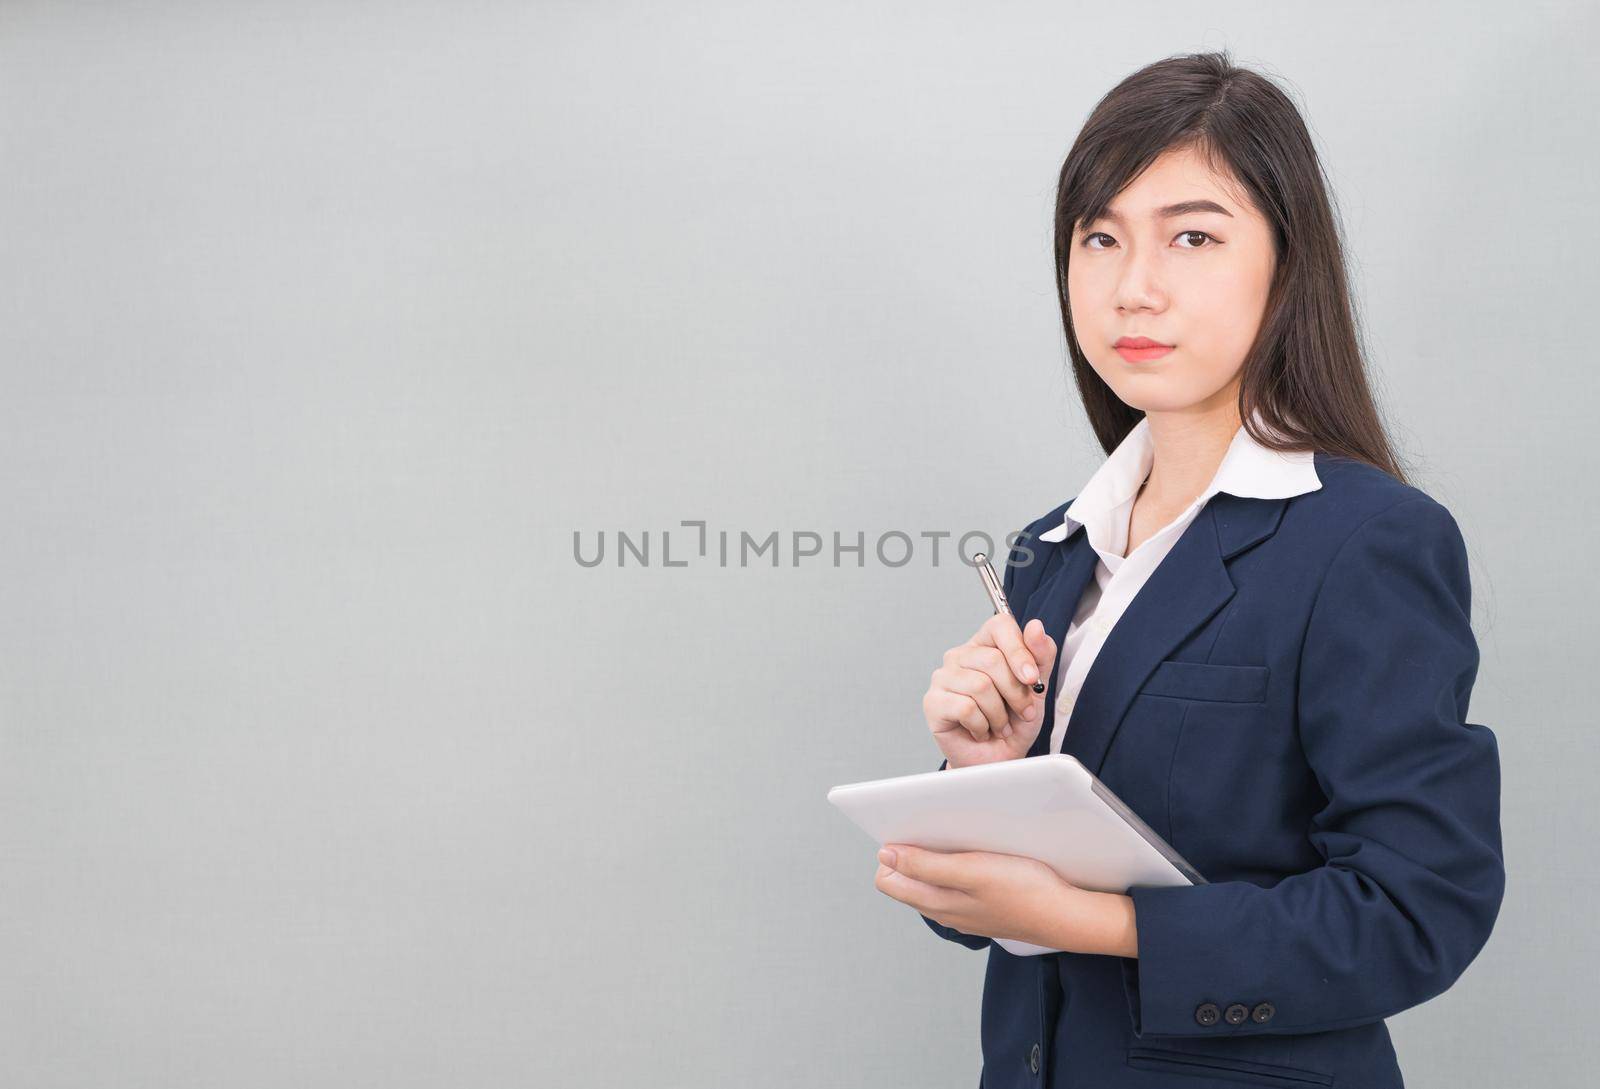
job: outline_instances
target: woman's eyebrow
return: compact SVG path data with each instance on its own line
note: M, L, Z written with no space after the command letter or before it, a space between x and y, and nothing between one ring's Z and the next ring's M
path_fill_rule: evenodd
M1210 200L1200 199L1181 202L1156 209L1156 217L1166 219L1188 214L1207 212L1221 214L1232 218L1232 214L1220 205ZM1090 221L1106 220L1121 224L1124 220L1120 213L1108 207L1101 215Z

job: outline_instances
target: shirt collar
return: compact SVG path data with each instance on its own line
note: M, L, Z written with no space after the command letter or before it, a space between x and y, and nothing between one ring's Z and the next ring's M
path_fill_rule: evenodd
M1202 503L1220 491L1243 498L1279 499L1321 489L1312 451L1280 452L1256 443L1241 423L1209 485L1195 501ZM1038 535L1041 542L1061 542L1094 515L1109 512L1130 501L1147 477L1154 459L1148 417L1142 417L1085 484L1067 510L1061 524Z

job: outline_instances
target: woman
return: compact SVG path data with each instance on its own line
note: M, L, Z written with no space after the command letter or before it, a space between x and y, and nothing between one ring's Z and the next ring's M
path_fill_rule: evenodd
M1277 1085L1402 1086L1384 1019L1450 987L1488 939L1504 892L1497 743L1489 728L1465 720L1477 666L1465 545L1449 511L1406 481L1389 448L1363 370L1335 223L1312 142L1294 106L1274 84L1220 54L1171 58L1136 72L1099 103L1064 163L1056 208L1057 281L1069 351L1086 413L1108 457L1075 497L1027 525L1009 554L1004 585L1016 619L999 614L943 657L923 701L929 727L950 768L1063 751L1080 759L1209 880L1207 884L1106 894L1075 888L1032 859L986 852L940 853L892 843L880 855L877 888L917 909L940 936L989 954L981 1017L982 1087ZM1009 954L990 938L1011 938L1067 952L1027 957Z

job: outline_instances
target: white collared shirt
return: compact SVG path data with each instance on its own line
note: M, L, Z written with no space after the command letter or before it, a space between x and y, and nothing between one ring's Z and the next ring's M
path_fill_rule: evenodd
M1125 557L1133 503L1154 462L1148 417L1139 421L1092 476L1066 510L1062 524L1038 535L1041 542L1060 542L1081 525L1099 558L1093 579L1085 589L1057 657L1058 690L1049 753L1060 752L1073 707L1094 660L1116 622L1169 551L1212 496L1222 491L1239 497L1285 498L1320 489L1312 452L1279 453L1254 441L1241 424L1207 488L1182 512Z

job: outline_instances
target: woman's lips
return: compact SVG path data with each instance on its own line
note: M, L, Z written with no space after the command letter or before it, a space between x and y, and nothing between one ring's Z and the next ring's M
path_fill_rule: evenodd
M1143 362L1158 359L1172 351L1174 346L1162 345L1147 347L1139 347L1119 346L1115 348L1121 357L1130 362Z

